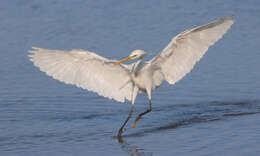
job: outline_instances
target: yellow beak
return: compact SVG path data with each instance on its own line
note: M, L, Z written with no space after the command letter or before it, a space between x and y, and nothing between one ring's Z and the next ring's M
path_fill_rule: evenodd
M122 63L133 59L133 57L129 56L125 58L124 58L121 60L115 63L115 65L118 65Z

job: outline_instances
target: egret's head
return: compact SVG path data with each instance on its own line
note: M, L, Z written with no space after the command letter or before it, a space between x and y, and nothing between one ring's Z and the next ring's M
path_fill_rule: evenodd
M134 52L133 50L129 56L133 58L132 59L144 57L146 54L146 52L142 50L134 50Z
M147 53L142 50L136 50L132 51L130 55L127 57L115 63L117 65L130 60L142 58L146 55L146 54Z

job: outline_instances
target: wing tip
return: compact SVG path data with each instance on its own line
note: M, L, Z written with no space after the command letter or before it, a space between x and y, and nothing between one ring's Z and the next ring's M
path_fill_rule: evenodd
M30 61L33 62L34 62L33 57L34 59L35 53L36 53L38 48L33 46L32 45L32 49L30 50L28 50L29 55L28 53L27 57L28 56Z
M35 50L41 50L43 48L35 47L37 46L32 46L32 49Z
M29 53L34 53L40 50L41 48L33 46L32 45L31 50L28 50Z
M231 15L229 16L225 16L218 19L206 25L214 26L212 27L223 24L227 24L231 26L235 21L235 17Z
M223 23L226 22L231 22L231 25L234 24L235 20L235 16L233 15L229 15L231 16L225 16L219 19L221 21L223 21Z
M235 16L233 15L228 15L230 16L225 16L220 19L227 20L235 21Z

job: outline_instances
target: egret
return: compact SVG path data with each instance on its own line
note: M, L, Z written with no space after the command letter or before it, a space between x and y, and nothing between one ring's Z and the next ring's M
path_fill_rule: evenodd
M131 101L131 105L129 113L118 132L118 137L120 137L125 130L125 126L132 115L136 97L140 93L146 93L148 97L148 102L149 106L147 110L139 114L136 118L132 126L133 129L141 117L146 114L152 111L151 92L160 86L163 81L164 80L173 85L191 71L194 66L202 57L210 47L224 35L234 22L233 17L223 17L207 24L190 29L187 30L179 34L171 40L169 44L155 57L148 61L144 62L143 59L146 55L146 52L142 50L135 50L127 57L119 61L105 58L95 53L79 49L74 49L70 51L43 49L44 48L32 47L28 56L35 66L48 75L67 84L75 85L84 89L98 93L100 95L120 102ZM122 63L134 59L138 60L136 62L129 64L124 64Z

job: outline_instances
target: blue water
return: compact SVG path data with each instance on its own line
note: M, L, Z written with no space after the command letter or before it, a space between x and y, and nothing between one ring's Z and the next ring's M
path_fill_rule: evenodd
M259 155L260 149L260 74L259 70L260 64L260 38L260 0L206 0L160 1L152 0L148 1L142 0L123 1L107 0L92 1L88 0L1 0L0 5L0 132L0 155L7 156L64 155L68 156L83 155L99 156L104 155L118 156L131 155L195 155L199 156L206 155L247 155L254 156ZM236 22L221 41L213 46L201 61L196 65L195 69L176 85L171 86L166 83L152 94L153 112L145 116L140 121L136 128L127 130L121 142L114 137L129 111L129 103L121 103L101 97L94 93L83 90L70 85L66 85L47 76L32 65L27 56L27 51L33 46L52 49L60 49L67 50L78 48L93 51L108 58L118 59L128 55L133 49L143 49L149 53L147 60L154 56L167 45L171 38L186 29L201 25L226 15L234 15ZM139 95L137 99L134 116L146 109L147 105L147 99L145 95Z

